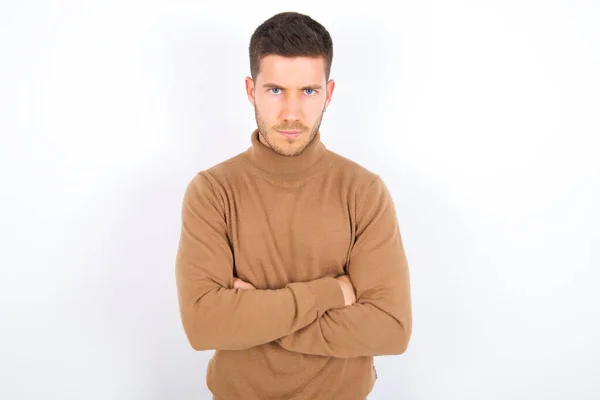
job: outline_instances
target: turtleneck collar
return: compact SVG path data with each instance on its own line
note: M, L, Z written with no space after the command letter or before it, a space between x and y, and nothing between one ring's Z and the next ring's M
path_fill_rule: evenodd
M318 168L319 162L324 160L326 151L326 147L321 141L321 136L319 130L303 152L295 156L284 156L279 154L259 141L259 131L257 127L251 134L251 142L252 146L245 152L250 162L264 173L281 177L290 176L303 176L310 173L313 169Z

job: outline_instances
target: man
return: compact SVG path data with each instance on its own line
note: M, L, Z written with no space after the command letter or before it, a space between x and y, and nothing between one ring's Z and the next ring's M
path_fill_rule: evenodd
M181 237L176 262L177 287L183 328L192 347L197 350L216 350L207 368L207 385L217 400L309 399L364 400L373 388L376 378L373 356L401 354L407 349L412 327L411 302L408 268L392 198L380 176L325 148L318 130L334 89L334 81L329 79L333 51L331 37L324 27L306 15L291 12L274 15L257 28L249 42L251 77L246 78L246 91L255 111L257 127L252 133L248 150L197 174L188 185L183 200Z

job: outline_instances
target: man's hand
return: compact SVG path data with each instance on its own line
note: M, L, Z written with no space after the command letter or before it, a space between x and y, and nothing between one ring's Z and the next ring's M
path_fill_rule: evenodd
M342 275L336 278L340 284L344 297L345 302L345 306L353 305L356 301L356 296L355 291L349 276L347 275Z
M236 278L234 278L233 283L233 288L236 289L251 290L255 290L256 288L251 284L240 279Z

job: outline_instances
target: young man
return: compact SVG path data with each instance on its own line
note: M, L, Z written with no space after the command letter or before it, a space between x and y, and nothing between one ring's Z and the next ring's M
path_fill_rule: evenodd
M244 152L199 173L189 182L183 201L181 238L176 261L177 284L183 328L192 347L197 350L216 350L207 369L207 385L217 400L310 399L365 400L376 382L373 356L399 354L406 350L411 335L412 317L408 267L392 197L380 177L354 162L327 149L321 140L319 125L332 96L334 81L329 79L333 51L331 37L324 27L306 15L288 12L275 15L257 28L250 41L251 78L246 78L246 91L255 111L257 127L250 136L251 146Z

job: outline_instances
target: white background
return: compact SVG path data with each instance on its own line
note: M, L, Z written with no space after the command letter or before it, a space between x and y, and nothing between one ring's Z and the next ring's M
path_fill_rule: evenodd
M376 358L379 379L370 399L600 399L600 231L600 2L592 1L424 1L333 3L321 1L284 2L172 1L0 1L0 176L1 180L0 281L0 399L209 399L204 370L212 352L194 352L187 343L179 320L173 266L179 237L181 199L186 184L196 172L245 150L256 121L244 91L244 77L249 74L248 45L253 29L276 12L292 10L309 14L327 27L335 41L332 75L337 84L322 126L324 144L383 176L395 199L411 270L414 328L409 350L402 356Z

